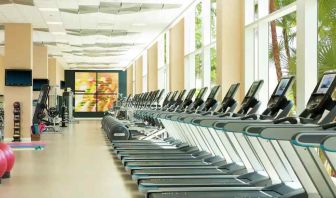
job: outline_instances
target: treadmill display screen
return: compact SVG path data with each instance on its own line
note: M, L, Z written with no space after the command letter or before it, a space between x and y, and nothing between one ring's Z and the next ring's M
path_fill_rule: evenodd
M254 82L251 87L247 95L247 97L249 97L253 96L258 89L259 85L259 82Z
M191 89L193 90L190 90L186 98L186 99L191 100L194 94L195 90L196 89Z
M175 91L172 96L171 99L171 100L175 100L176 96L178 92L179 91Z
M286 90L286 89L288 86L290 79L288 78L284 78L286 79L281 79L281 80L278 85L278 87L275 93L275 96L282 96Z
M328 75L324 75L321 81L317 91L315 92L318 94L323 94L327 93L327 92L329 89L336 76L336 74L326 74Z
M229 98L233 97L233 96L238 85L239 84L235 84L233 85L232 85L228 91L226 96L225 97L225 98Z
M202 98L206 90L206 88L202 88L198 94L196 98L197 99L198 99Z
M208 97L209 98L214 98L217 93L219 89L219 86L216 86L212 88L210 93Z

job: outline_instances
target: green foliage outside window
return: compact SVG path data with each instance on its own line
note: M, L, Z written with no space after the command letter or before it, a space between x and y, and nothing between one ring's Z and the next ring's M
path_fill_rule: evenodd
M197 4L195 12L195 45L196 49L198 49L202 47L202 2L201 2Z

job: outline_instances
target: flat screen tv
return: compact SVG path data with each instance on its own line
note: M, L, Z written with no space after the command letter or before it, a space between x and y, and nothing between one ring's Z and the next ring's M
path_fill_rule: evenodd
M65 81L60 81L60 87L61 89L65 89Z
M5 86L32 86L32 70L30 69L6 69L5 72Z
M49 80L47 79L33 79L33 91L40 91L42 87L42 85L49 85Z

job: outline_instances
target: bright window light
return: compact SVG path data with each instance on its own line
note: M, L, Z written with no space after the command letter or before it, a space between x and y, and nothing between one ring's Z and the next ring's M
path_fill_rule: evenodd
M62 22L47 22L48 25L62 25L64 23Z
M54 35L66 35L66 33L64 32L50 32Z
M60 10L57 8L39 8L40 11L53 12L57 12Z

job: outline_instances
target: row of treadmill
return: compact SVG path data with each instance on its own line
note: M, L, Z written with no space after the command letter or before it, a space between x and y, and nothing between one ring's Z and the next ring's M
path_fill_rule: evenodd
M268 102L266 109L261 109L261 103L258 99L258 92L262 89L263 80L253 82L240 105L234 99L240 84L232 84L221 102L215 100L220 87L214 85L205 99L207 88L202 88L198 92L193 88L187 94L185 90L178 92L168 93L160 106L159 101L163 94L163 90L134 96L123 104L125 108L133 109L135 119L160 130L164 129L168 135L166 139L138 140L111 140L114 151L133 180L137 182L139 190L144 193L146 197L155 198L178 197L207 198L236 197L336 197L336 188L334 178L336 163L336 126L334 122L336 114L336 102L332 97L336 84L336 71L329 71L324 73L315 88L304 110L296 117L289 116L294 105L286 96L290 90L295 80L293 76L284 77L279 81Z

